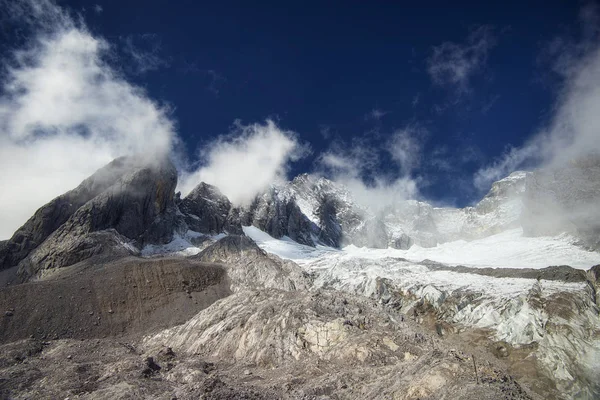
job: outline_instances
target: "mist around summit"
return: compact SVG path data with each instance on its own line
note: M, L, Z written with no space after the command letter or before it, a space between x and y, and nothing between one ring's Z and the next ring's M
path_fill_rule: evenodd
M0 106L2 121L0 129L2 172L0 183L20 196L1 196L1 237L7 238L41 205L71 188L112 159L125 155L139 154L152 160L168 153L178 169L180 191L185 195L202 181L215 185L237 205L247 204L270 185L291 180L290 169L294 162L310 156L315 160L312 170L306 172L331 179L348 187L358 201L374 210L402 200L413 199L446 206L438 200L424 198L421 189L428 185L428 178L419 168L424 162L437 156L423 152L429 135L426 128L417 121L389 132L382 143L373 142L368 136L334 140L328 149L317 150L281 121L268 116L262 121L233 121L231 130L203 143L199 149L190 152L177 131L177 122L172 112L173 105L152 99L146 90L133 82L115 60L115 44L93 33L86 25L83 17L48 0L25 0L16 2L4 2L3 22L21 26L25 34L4 60ZM582 8L580 14L582 34L579 41L558 40L549 53L553 58L553 72L560 81L552 114L521 147L507 147L506 153L499 158L485 161L468 182L480 199L494 182L517 170L564 166L599 154L595 119L599 96L600 49L597 44L596 9L589 5ZM456 71L441 51L430 63L439 62L440 69L429 69L434 77L442 71ZM457 152L466 158L471 150L457 148ZM431 160L443 167L449 160L437 159ZM482 46L488 36L482 36L477 43ZM456 176L457 183L465 178Z
M102 4L78 10L47 0L0 1L0 21L14 40L0 48L4 56L0 76L0 331L0 398L339 399L591 399L600 397L600 140L600 56L598 10L591 2L580 7L577 34L552 39L539 56L551 73L554 101L532 132L521 135L522 142L507 142L504 152L487 160L475 146L435 146L436 137L428 120L414 118L390 129L380 122L394 112L377 106L360 118L373 128L366 132L321 125L322 142L318 146L307 132L295 131L284 115L266 115L255 121L234 120L224 132L204 132L203 118L214 110L198 109L194 135L177 116L177 105L158 99L143 75L176 61L161 58L156 36L103 37L93 19L105 12ZM445 108L465 102L507 30L483 24L469 29L465 39L448 39L432 47L421 64L433 90L446 90L450 96L431 109L441 119ZM208 89L217 100L226 78L213 69L201 72L191 64L184 68L210 79ZM448 194L432 196L428 188L444 175ZM457 206L452 200L457 191L468 192L472 202ZM415 109L428 94L419 91L409 103ZM497 96L481 108L484 115L494 106ZM141 40L150 43L150 50L138 47Z

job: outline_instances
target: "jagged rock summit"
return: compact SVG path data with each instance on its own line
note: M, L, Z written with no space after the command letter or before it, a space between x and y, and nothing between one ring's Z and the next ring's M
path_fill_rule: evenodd
M592 249L598 249L600 215L596 216L594 206L600 187L598 166L585 164L573 166L559 171L514 172L509 176L494 183L485 197L474 206L465 208L435 207L428 203L415 200L401 200L376 209L358 202L344 186L320 177L302 174L285 184L273 185L263 193L258 195L249 206L236 207L214 186L202 183L183 200L180 209L187 214L186 220L190 229L207 234L224 233L239 234L242 226L254 226L275 238L288 237L298 243L310 246L322 245L338 248L349 245L360 247L408 249L413 245L432 247L451 241L480 239L512 229L521 228L526 236L552 236L565 232L579 238L582 244Z
M295 242L310 246L323 245L337 248L351 244L359 247L408 249L414 244L424 247L432 247L449 241L478 239L519 227L529 236L552 235L565 232L575 236L587 247L597 250L600 242L600 218L586 218L593 210L599 186L598 162L576 163L560 170L528 172L516 172L492 185L491 191L475 206L463 208L436 208L427 203L413 200L400 201L376 210L358 203L346 188L329 180L304 174L283 185L273 185L246 207L236 206L214 186L202 182L182 200L176 199L177 171L169 160L149 161L141 157L122 157L103 167L74 189L56 198L38 210L8 241L0 242L0 270L17 267L20 280L27 280L45 271L70 265L99 254L127 254L141 250L144 245L168 243L175 236L191 232L196 235L243 234L243 226L254 226L275 238L288 237Z
M142 157L122 157L113 161L82 182L78 187L56 198L38 210L0 249L0 269L18 268L17 272L22 280L30 279L46 270L68 266L98 254L112 252L122 255L149 243L166 243L172 239L175 226L174 192L177 182L177 171L168 159L150 162Z

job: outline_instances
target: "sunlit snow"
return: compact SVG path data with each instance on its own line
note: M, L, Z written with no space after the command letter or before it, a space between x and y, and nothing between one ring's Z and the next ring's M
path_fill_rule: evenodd
M568 265L574 268L588 269L592 266L600 263L600 253L585 250L575 245L572 238L566 234L556 237L524 237L521 228L517 228L484 238L467 242L463 240L444 243L432 248L424 248L416 245L407 250L359 248L351 245L339 250L321 246L315 248L298 244L288 238L276 239L254 227L243 227L245 235L250 237L267 252L304 264L320 257L343 257L348 255L367 259L400 258L415 262L430 260L451 265L461 265L476 268L496 267L505 268L530 268L537 269L555 265Z

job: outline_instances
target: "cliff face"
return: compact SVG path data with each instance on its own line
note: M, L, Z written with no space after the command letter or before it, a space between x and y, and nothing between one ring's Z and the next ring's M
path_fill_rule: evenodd
M348 189L327 179L302 174L285 185L274 186L256 198L249 207L236 208L214 187L202 183L182 201L181 210L189 215L186 220L190 229L205 233L227 232L239 234L242 226L252 225L276 238L286 236L299 243L311 246L319 244L336 247L352 244L359 247L408 249L414 244L424 247L434 247L445 242L479 239L520 227L526 236L554 236L561 233L568 233L580 239L582 244L596 250L600 244L600 209L596 205L600 191L600 166L590 162L576 164L560 170L541 170L533 172L516 172L494 183L486 196L474 206L462 208L439 208L422 201L404 200L375 210L357 203Z
M129 169L129 163L127 159L117 159L101 169L84 181L76 188L56 198L42 207L20 228L14 234L11 239L5 242L4 246L0 246L0 269L6 269L15 266L63 224L83 205L110 187L114 182L122 177Z
M30 279L45 270L68 266L101 253L113 252L117 255L127 254L148 243L165 243L170 241L178 224L173 198L177 180L176 170L169 160L149 164L140 158L130 157L117 159L98 171L75 189L60 196L38 210L32 218L24 224L2 248L0 258L2 270L18 266L18 273L23 280Z
M139 158L119 158L97 172L76 188L55 199L38 210L8 241L0 243L0 270L18 266L21 279L28 279L44 270L71 265L89 257L110 251L120 254L135 253L148 244L163 244L172 240L175 233L185 235L187 231L195 235L243 234L242 227L252 225L276 238L288 237L295 242L313 247L319 244L339 248L351 244L359 247L408 249L415 244L426 248L450 241L479 239L521 226L526 236L551 236L566 232L579 239L581 244L596 250L600 248L600 212L597 203L600 186L600 163L596 160L574 163L567 168L531 172L516 172L494 184L488 194L475 207L457 208L436 208L425 202L406 200L375 210L357 203L348 189L327 179L302 174L285 185L274 186L258 196L249 206L236 207L214 186L201 183L182 200L175 200L174 193L177 182L177 172L169 161L148 163Z

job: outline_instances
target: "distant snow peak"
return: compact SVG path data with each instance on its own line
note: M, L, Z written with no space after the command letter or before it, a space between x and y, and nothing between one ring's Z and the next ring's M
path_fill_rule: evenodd
M350 188L319 176L303 174L286 183L274 183L247 206L236 207L214 187L202 183L182 201L180 207L186 216L186 221L190 229L209 234L224 232L240 234L242 225L254 226L277 238L288 237L301 244L311 246L321 245L340 248L349 245L385 249L389 247L404 250L416 245L422 248L434 247L448 242L477 240L522 227L526 236L555 236L563 232L569 233L591 248L599 248L600 226L600 215L595 218L594 210L587 210L581 206L600 196L599 174L587 170L598 167L585 165L585 167L572 167L576 170L557 173L545 171L528 172L517 171L494 183L484 198L476 206L463 208L435 207L426 202L414 200L399 200L377 209L363 206L355 197Z

